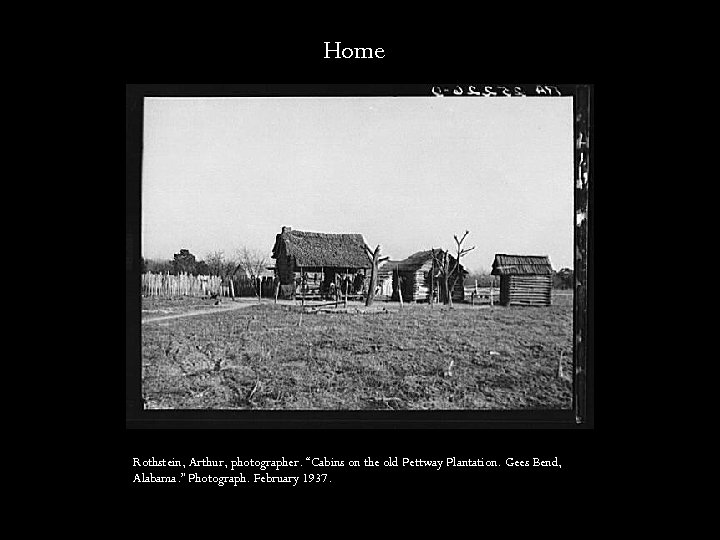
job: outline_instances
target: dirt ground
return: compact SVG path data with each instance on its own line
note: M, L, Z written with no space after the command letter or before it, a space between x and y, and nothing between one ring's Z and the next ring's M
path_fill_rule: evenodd
M143 399L149 409L298 409L302 410L509 409L570 409L572 398L572 302L541 308L457 305L452 311L443 306L407 305L380 302L367 311L361 302L351 303L346 311L304 313L292 302L265 302L258 306L255 299L224 300L219 307L213 301L190 298L176 301L143 300L142 351Z

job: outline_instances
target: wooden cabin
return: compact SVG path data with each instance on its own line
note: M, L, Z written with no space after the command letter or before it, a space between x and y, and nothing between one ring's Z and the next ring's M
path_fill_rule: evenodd
M339 286L344 294L348 282L351 288L349 294L360 296L365 293L364 286L370 274L371 265L365 250L365 242L361 234L336 234L309 232L294 230L290 227L282 227L281 233L277 235L271 258L276 259L275 272L285 296L292 296L299 294L303 274L306 278L306 293L310 296L329 296L334 287Z
M401 289L403 301L410 302L429 301L432 293L433 301L444 302L444 293L437 266L432 257L432 249L415 253L402 261L388 261L383 268L390 268L393 273L393 300L399 300L398 289ZM451 293L453 302L464 301L464 278L468 273L460 264L456 272L460 274ZM451 269L456 260L450 255ZM400 287L397 286L400 280Z
M496 254L493 264L491 274L500 276L500 305L526 305L547 306L551 304L552 268L548 256L524 256L518 255Z

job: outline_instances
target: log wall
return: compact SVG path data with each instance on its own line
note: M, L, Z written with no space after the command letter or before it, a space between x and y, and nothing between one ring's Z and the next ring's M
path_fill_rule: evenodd
M535 305L546 306L551 304L551 295L552 277L549 275L505 275L500 277L500 303L503 305Z
M428 301L430 294L430 283L425 282L425 272L422 268L411 274L410 280L412 284L410 289L411 294L407 300L416 302L419 301Z
M415 271L399 271L399 275L402 279L402 288L403 300L406 302L428 301L430 294L431 284L428 272L432 269L432 262L429 261ZM400 300L397 296L397 272L393 272L393 300ZM436 282L435 287L439 286Z
M430 261L415 271L400 271L400 275L403 279L403 300L407 302L425 302L429 301L430 296L433 285L430 273L433 270L432 261ZM451 293L454 302L461 302L465 300L464 279L459 277ZM441 302L443 297L442 288L442 279L437 277L434 281L434 286L436 297ZM397 280L396 273L393 277L393 300L398 300L397 293Z

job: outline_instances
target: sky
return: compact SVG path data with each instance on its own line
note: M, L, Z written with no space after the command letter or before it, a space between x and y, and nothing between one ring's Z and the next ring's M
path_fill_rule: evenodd
M361 233L371 249L381 243L382 254L397 260L430 248L455 249L454 235L470 231L463 247L476 247L461 260L468 271L490 270L495 253L549 256L554 268L573 267L573 135L572 97L464 97L244 98L145 98L142 179L142 256L153 259L170 259L183 247L203 260L208 253L221 250L230 256L241 247L260 250L270 257L276 236L284 225L303 231L334 233Z

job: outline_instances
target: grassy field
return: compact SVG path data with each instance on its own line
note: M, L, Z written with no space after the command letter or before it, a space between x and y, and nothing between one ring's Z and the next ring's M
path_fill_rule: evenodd
M289 409L312 410L497 409L555 409L571 407L572 386L569 378L558 376L559 361L566 376L572 374L572 301L543 308L457 306L453 311L440 306L407 305L401 311L396 303L369 313L304 313L301 325L299 308L269 303L228 312L189 317L142 325L142 394L148 409ZM172 309L173 313L207 307L212 301L189 298L170 301L143 299L143 315L153 316Z

